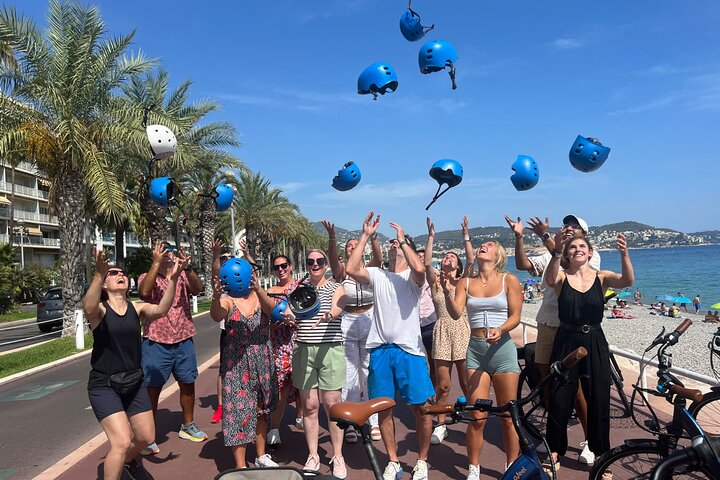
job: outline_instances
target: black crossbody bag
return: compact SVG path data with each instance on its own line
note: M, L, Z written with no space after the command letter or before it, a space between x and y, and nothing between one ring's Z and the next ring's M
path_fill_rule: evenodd
M144 377L142 368L130 371L117 373L109 376L108 379L108 386L120 395L124 395L136 392L142 384Z

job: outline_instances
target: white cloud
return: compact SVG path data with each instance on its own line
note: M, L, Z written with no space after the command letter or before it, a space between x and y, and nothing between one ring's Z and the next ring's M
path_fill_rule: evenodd
M557 39L553 42L553 46L558 50L565 50L576 49L580 48L584 46L584 42L580 39L568 37Z

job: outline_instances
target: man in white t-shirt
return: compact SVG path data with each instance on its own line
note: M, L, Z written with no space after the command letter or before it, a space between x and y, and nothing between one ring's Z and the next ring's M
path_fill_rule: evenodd
M398 390L406 403L411 406L416 419L416 430L419 447L417 464L413 470L413 480L426 480L428 476L427 462L432 426L431 416L421 414L421 408L434 393L421 336L419 312L419 302L422 286L425 282L424 266L418 257L400 225L390 223L397 233L388 250L389 270L363 266L362 253L368 240L378 229L380 218L371 211L364 221L362 234L346 265L346 273L357 282L372 287L374 296L373 322L367 340L366 347L370 352L368 388L370 398L387 397L394 398ZM391 409L379 413L379 420L382 437L389 459L382 478L390 480L402 477L403 471L398 459L393 413Z
M541 378L549 374L550 362L555 336L560 324L558 313L558 300L554 289L548 285L545 276L545 270L553 255L555 244L554 239L549 232L549 220L546 216L545 223L538 217L532 218L527 222L531 230L539 236L548 251L540 255L528 258L523 243L523 226L520 218L515 222L505 215L506 221L515 235L515 262L517 270L525 270L534 276L542 276L541 289L543 293L543 300L536 317L537 325L537 336L535 354L535 363ZM588 236L588 223L576 216L571 214L564 217L562 227L568 237L579 235ZM580 387L575 408L587 439L587 404ZM594 455L589 449L586 441L581 444L583 448L578 459L580 463L591 465L594 463ZM600 270L601 259L597 250L593 250L593 255L590 260L591 267L596 270ZM545 402L550 401L546 397Z

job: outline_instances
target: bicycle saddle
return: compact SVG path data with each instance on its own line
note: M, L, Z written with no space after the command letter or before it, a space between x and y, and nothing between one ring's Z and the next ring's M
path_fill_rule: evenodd
M339 402L332 406L330 410L330 416L331 420L339 423L343 423L351 425L359 429L362 425L366 423L371 415L386 410L395 406L395 400L385 397L378 398L359 403L351 402Z

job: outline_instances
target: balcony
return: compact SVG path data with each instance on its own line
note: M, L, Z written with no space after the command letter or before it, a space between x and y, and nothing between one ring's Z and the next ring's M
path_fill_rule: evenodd
M34 212L29 212L21 210L14 210L15 217L18 219L29 220L35 222L58 225L58 216L51 216L46 214L42 214Z
M30 197L38 199L47 200L50 194L46 191L31 187L15 184L15 194L27 197ZM0 191L7 192L8 199L9 195L12 191L12 183L8 182L0 182Z
M25 247L51 247L60 248L60 239L48 238L33 236L27 235L29 236L23 236L24 244ZM6 234L0 234L0 243L10 243L10 236ZM19 246L19 237L14 235L13 244Z

